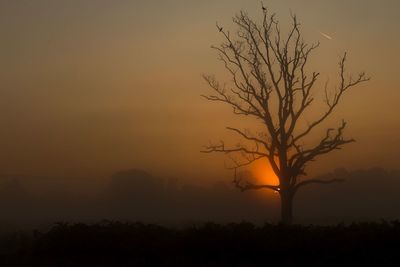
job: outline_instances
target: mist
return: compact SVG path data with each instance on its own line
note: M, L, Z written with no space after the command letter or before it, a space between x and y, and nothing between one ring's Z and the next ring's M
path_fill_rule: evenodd
M208 185L185 184L186 179L154 176L138 168L118 172L109 177L101 187L94 180L53 177L2 177L0 187L0 204L2 211L0 217L1 231L47 227L55 222L85 222L90 223L104 220L127 221L139 221L177 227L182 227L211 221L221 223L239 222L246 221L260 225L266 222L273 223L279 221L279 197L268 191L260 192L241 192L235 188L229 180L220 180ZM400 171L390 171L379 168L353 170L338 169L331 173L327 173L319 178L339 177L345 179L345 182L320 188L311 186L301 191L296 198L296 211L294 216L299 223L337 224L343 222L392 220L400 219L397 208L400 203L400 197L397 193L400 189ZM74 188L83 188L79 192ZM92 187L91 191L86 189Z
M259 2L236 1L155 1L151 3L135 1L121 1L113 4L108 1L38 1L0 1L0 8L0 80L0 178L2 212L0 219L6 225L35 225L59 220L92 221L105 219L150 221L164 223L181 223L193 221L276 221L278 216L277 199L273 194L240 192L232 186L232 172L226 169L227 157L200 153L210 140L227 140L234 144L238 141L226 132L225 126L248 127L232 115L229 108L211 104L199 96L210 91L200 74L213 73L224 79L223 69L209 46L220 41L215 25L215 20L228 29L232 26L230 18L240 9L248 10L250 14L258 14ZM365 70L372 76L371 82L350 93L329 122L335 125L345 117L349 124L346 134L358 141L345 149L325 156L308 169L309 177L344 176L346 183L316 189L310 187L296 197L296 219L305 222L315 220L323 222L367 218L397 218L393 203L398 203L397 192L399 181L398 162L400 156L399 77L398 68L400 38L395 33L399 24L399 1L352 1L348 4L324 1L275 1L268 3L284 22L290 15L289 7L300 16L307 40L321 42L321 49L313 59L311 67L323 71L323 78L334 80L337 74L337 62L343 51L349 51L350 69ZM309 141L314 142L323 132L316 132ZM325 39L319 32L332 36L332 40ZM318 106L314 112L324 112ZM338 166L345 170L336 173Z

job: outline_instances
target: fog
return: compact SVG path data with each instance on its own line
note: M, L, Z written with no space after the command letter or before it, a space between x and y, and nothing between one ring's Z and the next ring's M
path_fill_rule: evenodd
M40 1L0 1L0 32L3 40L0 44L0 123L0 175L62 176L106 178L119 170L140 166L158 175L186 177L198 181L214 181L223 175L228 175L224 168L225 157L204 155L198 152L209 142L224 139L233 143L238 142L225 130L225 126L249 127L232 114L230 108L205 101L199 95L211 93L201 74L213 73L223 81L226 77L224 69L210 45L217 44L222 41L215 27L216 21L233 31L231 17L241 9L248 10L250 15L257 17L260 13L259 1L187 1L175 0L147 2L143 1L120 1L113 3L106 1ZM337 62L344 51L348 51L349 72L366 71L372 78L371 82L348 93L327 126L336 127L344 117L348 122L346 136L355 138L357 142L336 153L323 158L313 166L315 172L324 173L341 166L348 168L367 168L377 166L392 169L398 166L400 128L398 99L400 78L397 74L398 50L400 39L395 33L399 24L399 1L352 1L346 4L336 1L267 1L284 25L290 22L290 10L298 14L306 41L322 43L310 63L310 69L320 71L322 85L328 77L334 87L337 75ZM310 138L312 142L325 133L323 129ZM313 112L319 115L324 110L317 104ZM327 40L319 31L332 35L333 40ZM316 94L317 101L323 101L323 95Z
M277 197L271 193L242 193L232 187L232 172L226 169L228 157L199 153L208 142L223 140L234 145L239 141L227 133L225 127L251 128L255 125L232 115L232 109L205 101L199 96L210 93L210 89L201 77L203 73L213 73L223 81L227 76L211 46L222 41L215 27L215 21L233 31L231 17L241 9L248 10L251 16L260 14L260 1L235 0L211 1L158 0L152 1L73 1L28 0L14 1L0 0L0 158L0 220L5 227L41 225L59 220L78 221L94 221L103 219L132 220L177 224L201 221L276 221L278 217ZM398 69L400 40L398 33L400 1L314 1L274 0L267 2L285 26L290 20L290 11L298 13L305 39L310 42L321 42L321 46L310 63L310 70L320 71L322 84L328 79L335 85L338 69L337 63L344 50L348 52L349 72L365 71L373 80L348 94L324 127L336 127L344 118L348 122L345 137L358 141L319 159L307 171L310 177L332 175L346 178L346 183L324 187L311 187L300 192L295 201L296 221L336 222L350 218L397 218L395 208L398 203L399 178L398 166L400 155L400 98ZM302 124L307 125L307 120L324 112L323 105L317 105ZM307 143L314 144L326 131L322 128L311 135ZM256 179L264 178L265 174L255 171ZM323 102L323 89L315 100ZM320 32L328 34L332 39L325 38ZM333 171L340 167L349 171ZM379 165L382 169L370 169Z
M35 181L41 181L42 191L35 190L28 181L33 177L3 177L0 186L0 205L2 212L0 216L1 230L22 229L48 226L57 221L82 222L95 222L103 220L136 221L160 224L177 227L210 221L223 223L247 221L259 224L279 221L279 205L278 196L270 192L240 192L227 180L221 180L207 186L184 184L178 179L153 176L143 170L133 169L114 173L102 187L98 187L90 193L70 190L80 185L86 187L91 184L84 180L76 181L70 178L66 180L35 177ZM387 171L381 168L349 171L345 169L338 169L319 178L336 177L346 179L343 183L326 186L310 186L300 191L295 200L295 218L298 223L310 223L333 224L343 222L347 223L355 221L400 219L397 207L400 203L400 171Z

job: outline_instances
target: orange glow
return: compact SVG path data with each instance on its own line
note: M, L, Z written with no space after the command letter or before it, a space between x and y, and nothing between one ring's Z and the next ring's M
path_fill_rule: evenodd
M279 185L279 181L278 178L272 169L272 168L269 163L266 159L262 159L257 161L252 164L250 169L252 174L253 174L255 181L255 183L259 184L278 185ZM267 195L268 196L272 196L270 195L276 196L278 192L274 192L271 190L266 190L268 189L264 190L260 190L260 194L263 196Z
M251 171L255 178L257 182L257 183L262 184L279 185L279 181L268 161L264 160L259 160L255 162L254 162L251 167Z

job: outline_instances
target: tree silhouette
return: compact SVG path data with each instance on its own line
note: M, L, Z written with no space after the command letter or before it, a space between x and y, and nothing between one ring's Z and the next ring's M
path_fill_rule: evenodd
M308 72L309 59L313 51L319 47L319 43L309 44L303 40L299 23L295 15L291 15L292 23L287 35L282 35L280 25L273 14L269 14L268 9L262 6L263 19L259 23L249 17L247 13L241 12L232 19L238 30L233 34L216 24L217 30L223 35L224 41L218 46L212 46L218 53L219 57L232 79L232 83L220 84L211 74L203 76L215 94L203 96L208 100L223 103L232 107L234 114L256 119L262 123L263 132L252 133L248 130L229 127L227 129L238 135L242 142L230 148L223 142L206 146L203 153L220 152L229 155L233 161L235 170L234 183L241 191L263 189L270 189L279 193L281 201L281 223L292 224L292 208L293 198L297 191L304 186L312 184L327 184L343 181L339 179L324 180L316 179L304 179L306 166L320 156L341 148L344 145L355 141L342 136L346 126L345 120L336 128L329 128L317 144L305 146L305 139L332 114L345 94L351 88L370 79L363 72L354 78L346 73L346 52L339 62L339 81L334 90L328 90L328 81L323 87L326 110L312 121L304 124L305 114L315 101L313 92L319 87L317 81L320 74L316 72ZM279 185L255 184L237 176L237 169L265 157L279 180Z

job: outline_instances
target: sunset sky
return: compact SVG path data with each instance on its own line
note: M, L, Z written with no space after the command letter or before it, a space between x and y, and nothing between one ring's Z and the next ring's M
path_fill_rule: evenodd
M216 20L225 28L235 31L230 17L242 9L257 19L261 14L260 1L238 0L201 1L187 0L120 1L42 0L0 0L0 150L0 174L95 177L107 176L120 169L141 168L161 176L174 176L201 181L224 178L230 173L224 169L225 156L199 153L203 145L223 139L234 141L224 127L244 125L239 118L232 115L230 108L204 100L199 96L211 92L201 75L212 73L224 80L225 72L210 45L221 43L221 37L215 27ZM321 81L329 78L334 86L338 71L338 59L348 50L349 72L366 71L373 79L348 93L330 121L330 126L337 126L343 117L349 123L346 136L355 138L357 142L320 159L310 168L311 174L329 171L339 167L353 169L380 166L390 170L398 168L400 153L400 95L399 50L400 0L353 0L347 1L271 0L264 3L275 13L283 25L290 23L290 12L296 13L300 19L305 39L310 42L321 41L321 46L314 55L310 66L321 73ZM318 105L315 112L324 112ZM315 136L323 134L323 128Z

